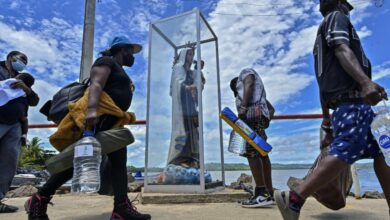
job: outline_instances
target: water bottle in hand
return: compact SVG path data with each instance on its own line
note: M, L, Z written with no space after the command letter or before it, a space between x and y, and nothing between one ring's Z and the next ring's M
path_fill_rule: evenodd
M94 193L98 191L100 187L100 175L101 153L101 146L98 140L94 136L94 132L90 131L85 131L82 138L76 143L74 151L74 159L73 163L74 167L72 183L72 192L77 193Z
M371 124L371 129L374 136L375 137L382 152L386 161L387 165L390 166L390 115L386 105L385 103L385 106L380 108L377 113Z
M230 135L228 150L228 151L236 154L243 155L246 151L246 142L244 138L243 137L233 130Z

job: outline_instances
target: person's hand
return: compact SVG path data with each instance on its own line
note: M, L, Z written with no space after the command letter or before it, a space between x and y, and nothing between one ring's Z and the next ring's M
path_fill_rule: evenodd
M192 92L197 90L197 89L196 85L189 85L185 87L187 91L188 91Z
M369 83L365 84L362 88L362 95L364 99L365 102L373 106L377 104L383 99L388 100L387 94L384 88L381 86L371 81Z
M22 81L21 80L17 80L17 81L11 84L11 88L14 89L19 89L17 88L22 89L28 96L31 92L31 89Z
M187 85L189 86L185 86L185 89L190 92L192 97L195 99L196 97L197 89L196 85Z
M247 108L243 107L239 107L238 112L238 117L243 120L247 119L246 118Z
M330 146L330 145L333 141L333 137L332 132L326 131L322 128L321 129L321 134L322 132L320 143L320 149L326 148L326 147Z
M333 141L333 136L332 131L333 133L331 126L331 120L326 118L324 118L322 123L321 126L321 133L320 138L321 136L320 145L320 149L322 149L328 147Z
M27 137L23 136L21 138L21 144L22 146L26 146L27 144Z
M97 109L95 108L88 108L85 117L85 130L89 130L93 129L93 128L97 123L98 116Z

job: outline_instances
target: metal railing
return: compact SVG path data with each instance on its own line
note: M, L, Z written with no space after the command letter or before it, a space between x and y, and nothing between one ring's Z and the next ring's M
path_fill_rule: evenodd
M276 120L290 120L309 119L322 119L324 115L320 114L290 114L288 115L276 115L271 119ZM361 194L361 188L360 183L355 164L351 165L351 169L353 180L355 192L355 198L359 199L362 195ZM33 124L29 125L29 128L32 129L53 128L56 128L58 124ZM146 120L138 120L128 125L146 125Z
M291 114L287 115L276 115L271 119L276 120L285 120L304 119L319 119L323 118L323 115L321 114ZM53 128L57 127L57 124L52 124L33 124L29 125L30 130L31 129L46 128ZM146 120L138 120L133 123L129 124L130 125L146 125Z

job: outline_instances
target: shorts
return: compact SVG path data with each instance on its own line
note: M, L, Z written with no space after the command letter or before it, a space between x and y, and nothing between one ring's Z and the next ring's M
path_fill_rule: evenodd
M361 103L357 103L349 104L345 103L339 105L334 111L332 116L333 134L334 140L330 146L329 156L330 155L334 156L347 163L352 164L358 160L370 158L376 158L382 154L380 149L373 135L372 136L370 125L374 117L374 113L369 105Z
M256 121L249 121L245 120L246 124L255 132L262 138L266 141L267 140L267 136L265 130L265 129L269 127L270 120L267 117L263 116L262 116L260 120ZM246 144L246 152L240 156L242 156L248 158L262 157L262 156L257 150L247 143Z

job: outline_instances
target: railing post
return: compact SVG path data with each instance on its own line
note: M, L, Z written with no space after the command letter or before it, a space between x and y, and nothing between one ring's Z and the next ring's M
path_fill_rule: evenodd
M356 165L354 164L352 165L351 166L351 170L352 176L355 192L355 198L357 199L361 199L362 196L361 193L360 183L357 171Z
M90 70L93 62L93 58L94 36L95 14L96 4L96 0L85 0L85 6L84 25L83 36L82 47L82 51L80 71L80 76L79 78L80 82L86 78L88 78L90 74Z

